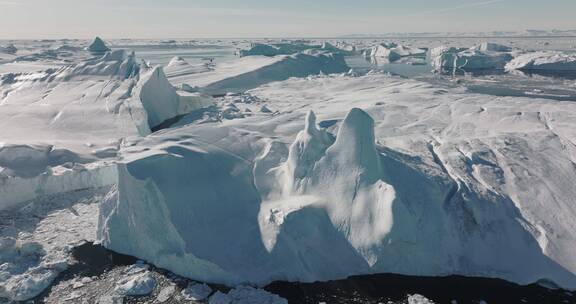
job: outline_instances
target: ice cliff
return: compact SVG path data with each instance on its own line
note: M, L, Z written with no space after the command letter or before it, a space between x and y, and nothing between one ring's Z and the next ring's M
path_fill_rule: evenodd
M546 103L526 107L520 124L508 125L522 103L515 99L482 104L486 109L479 111L479 97L455 104L453 94L435 95L433 87L412 82L399 84L376 75L356 78L336 77L313 80L294 79L270 84L253 93L272 100L291 100L289 109L314 97L313 108L324 109L324 119L336 120L337 126L325 129L316 124L315 113L288 112L271 120L256 118L225 125L189 126L141 141L133 148L124 149L119 171L119 185L101 209L99 235L103 245L118 252L135 255L174 272L197 279L233 285L244 282L263 284L276 280L314 281L341 278L355 274L391 272L418 275L460 274L497 277L521 283L530 283L546 278L566 287L576 287L576 262L569 253L575 242L562 236L575 226L569 197L555 200L563 211L561 222L553 220L554 215L540 211L546 196L565 191L547 190L536 180L545 172L535 168L530 159L560 166L570 156L550 157L538 152L540 144L563 141L544 128L525 139L521 130L540 130L536 111L552 111L554 105ZM560 172L548 189L563 188L561 179L574 180L576 173L570 169ZM343 118L340 106L357 104L371 111L352 108ZM389 83L374 91L374 83ZM349 96L356 96L360 101L350 103ZM376 100L387 100L381 106L374 105ZM302 123L294 123L294 117L301 117ZM322 92L314 91L321 82Z

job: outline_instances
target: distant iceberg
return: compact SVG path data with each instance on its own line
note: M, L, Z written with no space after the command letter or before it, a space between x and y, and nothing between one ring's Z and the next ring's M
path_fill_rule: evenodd
M460 49L452 47L440 47L431 49L428 53L434 68L439 69L447 68L452 69L475 70L489 69L498 70L504 70L506 64L513 59L513 55L509 52L511 49L501 45L490 43L482 43L484 44L468 49Z
M386 59L390 61L397 61L403 57L416 56L426 56L426 50L422 49L409 47L392 43L384 43L375 46L365 51L365 56L375 58L382 58Z
M0 53L11 54L16 54L18 50L14 45L15 44L9 44L5 46L0 46Z
M96 55L99 55L104 53L110 51L110 49L106 44L100 37L96 37L93 41L87 48L88 51Z

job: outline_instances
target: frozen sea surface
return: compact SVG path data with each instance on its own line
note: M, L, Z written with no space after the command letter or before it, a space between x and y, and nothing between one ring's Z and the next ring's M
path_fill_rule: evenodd
M455 86L465 86L472 92L500 96L519 96L576 101L576 72L527 72L507 73L503 71L493 70L470 71L462 70L446 70L439 73L434 73L433 68L425 58L409 58L395 62L389 62L382 60L371 60L359 55L346 56L346 61L350 67L359 73L365 73L371 70L378 70L403 77L425 81L436 85ZM216 62L224 62L234 60L239 49L248 45L248 41L223 40L213 41L195 40L191 42L186 40L178 43L161 43L150 45L150 41L144 41L127 43L122 41L115 42L114 48L125 48L136 51L140 57L154 64L166 65L175 56L179 56L191 63L202 63L212 60ZM487 40L497 43L526 50L538 51L543 50L563 51L569 53L576 53L576 38L537 38L420 38L398 39L347 39L329 40L334 43L341 42L350 44L367 46L385 41L392 41L417 47L430 48L440 45L466 47L477 45Z
M107 187L114 183L117 171L101 169L104 188L85 189L82 183L70 193L42 193L48 183L65 173L73 177L96 172L91 162L112 162L129 154L159 156L165 148L177 159L182 148L195 147L208 155L224 155L234 163L239 160L229 152L239 150L258 161L265 167L280 162L286 154L280 148L290 144L303 125L305 112L312 109L320 115L319 127L330 133L322 144L329 145L345 114L354 105L376 116L376 124L388 123L376 133L387 154L409 164L411 160L389 149L393 147L419 155L440 154L428 159L430 168L450 164L459 170L443 167L449 174L459 174L476 186L499 195L510 189L500 188L502 175L511 174L519 178L507 181L506 186L542 177L548 190L534 192L534 197L549 192L560 203L570 202L570 187L564 184L563 169L547 170L543 164L556 165L551 159L563 154L568 159L572 150L571 101L576 101L576 74L569 72L506 72L502 70L471 71L456 69L437 72L426 58L406 58L393 62L346 54L345 61L354 71L347 74L339 68L339 76L316 76L318 69L299 74L304 67L325 68L316 61L319 57L238 58L237 52L254 42L275 43L279 40L166 39L162 40L108 40L110 49L134 51L138 60L165 66L176 56L191 65L176 71L208 71L202 75L190 74L177 79L166 73L173 89L159 72L152 91L168 88L171 95L175 89L182 98L208 98L211 106L171 118L154 127L148 141L130 139L114 129L97 141L73 135L65 141L54 131L60 128L86 134L88 122L97 122L109 127L107 115L114 112L114 100L119 104L141 88L131 83L138 78L112 81L79 73L76 83L61 77L66 89L56 90L44 85L41 70L58 71L68 65L92 58L84 49L91 41L73 40L0 41L0 45L14 44L18 49L17 54L0 54L0 84L10 88L0 100L0 110L10 108L3 100L20 110L19 93L33 92L37 102L22 106L31 117L40 113L33 110L61 106L62 110L33 118L36 124L26 125L27 118L21 115L22 122L12 128L0 141L0 153L6 140L26 145L32 139L74 150L78 155L48 146L22 146L14 149L25 154L13 158L3 155L0 172L9 183L21 181L16 163L25 165L28 171L48 170L34 177L34 187L23 183L16 192L39 196L20 210L2 210L0 217L0 256L1 269L9 290L0 290L0 295L25 299L39 293L55 279L56 285L36 299L76 301L114 295L98 293L103 289L115 290L119 281L152 293L144 298L126 298L129 303L177 299L187 280L153 267L142 278L131 277L136 258L125 257L120 264L107 264L104 272L74 268L74 257L84 263L86 255L72 256L80 243L95 240L99 202L110 199ZM494 290L511 293L510 301L534 300L553 301L574 300L573 293L558 289L553 292L536 284L524 287L497 280L435 279L432 285L425 285L420 277L372 276L319 284L291 284L279 281L266 288L296 303L328 302L336 296L342 302L375 303L385 300L404 301L409 294L421 294L441 302L450 298L468 300L456 291L449 295L451 286L463 286L475 296L469 300L499 299ZM330 39L331 44L343 43L361 48L384 42L394 42L416 48L430 48L440 46L471 47L487 40L524 50L576 52L576 37L558 38L493 38ZM546 254L571 263L572 259L561 247L572 241L571 235L534 221L528 230ZM478 143L493 138L504 140L491 143L495 148L502 145L507 157L518 152L517 162L528 165L522 172L513 161L505 174L492 165L491 149L485 149ZM222 78L255 90L247 94L226 94L229 82L214 87L213 96L198 96L197 87L185 86L188 79L208 87ZM95 104L106 103L106 115L96 114L78 100L93 98ZM511 140L522 142L530 137L528 158L522 150L508 150ZM114 255L103 249L87 246L96 260ZM374 289L383 284L399 286L394 297L391 289L380 295ZM288 70L277 79L260 78L266 69L272 73ZM282 225L284 210L270 209L270 215ZM65 115L75 109L86 111L77 122ZM420 100L433 102L459 100L439 103L436 110L419 105ZM571 225L571 221L562 219L568 212L551 216L561 224ZM434 134L420 147L415 144L427 131ZM242 290L238 292L268 297L263 291ZM446 121L452 125L443 133L436 134L434 128L443 128ZM414 140L402 140L406 130L414 133ZM300 62L299 68L287 69L286 62ZM525 189L521 201L530 201L530 191ZM267 151L261 151L268 139L274 142ZM556 168L566 168L566 175L573 171L559 161ZM455 135L461 136L462 143L450 144ZM324 39L311 39L306 43L321 44ZM43 131L27 135L27 127ZM229 290L220 286L211 286L225 294ZM374 77L358 78L353 76L375 73ZM74 85L80 99L69 93ZM63 192L55 181L52 191ZM439 289L416 288L412 286L435 286ZM490 292L477 291L484 287L494 287ZM203 130L212 137L201 140ZM553 283L543 281L542 286L555 287ZM273 83L294 76L302 78ZM269 155L251 155L258 150ZM485 131L483 121L491 123ZM232 175L242 172L240 165ZM555 223L546 216L545 223ZM29 277L30 272L43 275ZM320 137L328 134L311 132ZM272 187L264 183L257 186Z

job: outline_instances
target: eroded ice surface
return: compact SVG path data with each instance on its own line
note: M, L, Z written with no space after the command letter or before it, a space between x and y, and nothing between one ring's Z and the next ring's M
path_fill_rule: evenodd
M546 277L563 286L575 288L576 261L571 253L576 243L570 232L575 228L573 182L576 178L573 168L573 103L521 98L500 98L441 89L425 83L373 74L361 77L338 76L291 80L269 84L249 92L275 107L279 113L226 122L218 125L190 125L151 136L122 151L118 188L101 209L100 237L104 245L119 252L132 254L178 273L201 280L231 284L246 282L264 284L273 280L322 281L362 273L390 272L421 275L461 274L502 278L521 283L530 283ZM550 203L562 212L549 212ZM317 126L311 110L319 117Z

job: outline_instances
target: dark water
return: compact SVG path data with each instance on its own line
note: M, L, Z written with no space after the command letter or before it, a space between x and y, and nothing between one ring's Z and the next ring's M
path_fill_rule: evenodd
M522 286L499 279L475 278L459 276L437 277L424 277L389 274L374 274L376 275L354 276L347 279L326 282L308 283L275 282L263 288L267 290L289 300L289 303L316 304L323 302L328 303L404 303L409 294L420 294L438 303L480 303L484 301L491 304L496 303L576 303L576 294L562 289L550 289L538 284ZM73 257L76 263L58 277L56 283L72 279L76 277L98 277L105 281L106 273L116 268L137 263L137 258L116 253L108 250L101 246L90 243L86 243L73 249ZM153 303L156 296L126 298L123 303ZM35 299L33 303L45 303L51 292L57 293L61 291L49 289ZM178 276L161 269L152 268L152 272L173 278ZM171 279L177 282L180 288L184 288L188 281L184 278ZM226 292L227 288L223 286L210 284L213 289ZM167 281L159 280L155 293L162 289ZM93 289L95 293L99 292L97 288ZM60 299L60 293L55 297Z
M356 276L343 280L307 284L303 283L276 282L266 287L268 291L278 294L287 299L292 303L315 304L322 302L331 303L376 303L399 302L405 300L408 294L420 294L437 303L479 303L483 301L490 304L499 303L507 304L514 303L576 303L576 294L560 289L552 290L536 284L522 286L499 279L477 278L459 276L437 277L423 277L388 274L378 274L365 276Z

